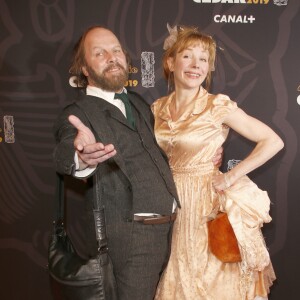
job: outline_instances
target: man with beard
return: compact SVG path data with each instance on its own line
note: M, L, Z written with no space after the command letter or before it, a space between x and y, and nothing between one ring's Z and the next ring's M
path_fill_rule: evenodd
M77 78L79 86L85 89L79 100L65 108L56 122L54 129L57 144L54 153L54 159L57 172L84 179L87 187L87 205L91 206L93 180L95 173L100 183L100 194L105 207L105 214L109 253L113 263L117 283L119 298L123 300L149 300L153 298L160 275L168 259L172 224L176 217L176 207L180 207L175 187L166 157L156 142L153 131L154 120L149 106L138 94L126 90L124 86L128 77L128 59L116 36L106 28L96 26L88 29L81 37L75 48L73 61L70 71ZM94 256L97 251L93 221L91 213L86 226L86 256ZM121 101L122 93L129 98L125 104Z
M159 276L168 258L170 230L176 215L174 207L178 204L176 190L166 157L157 145L153 132L153 117L149 105L137 94L126 90L124 86L128 77L128 60L116 36L110 31L101 27L91 27L83 34L75 48L73 61L70 72L77 77L79 86L85 88L85 93L81 95L79 100L65 108L54 126L57 145L54 152L54 158L56 169L59 173L85 179L87 188L87 204L91 207L92 187L92 178L95 173L99 174L102 200L104 203L109 253L113 263L117 283L119 298L123 300L127 299L142 300L153 299ZM90 215L86 229L86 256L94 256L97 251L92 215ZM133 123L128 121L128 110L122 101L115 98L115 93L128 93ZM84 108L88 118L80 107Z

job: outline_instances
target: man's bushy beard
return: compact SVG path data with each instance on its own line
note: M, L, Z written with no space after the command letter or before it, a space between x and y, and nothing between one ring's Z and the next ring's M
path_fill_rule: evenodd
M126 83L128 79L128 68L125 69L122 65L117 62L113 63L104 69L101 74L97 73L93 68L88 65L86 65L86 70L88 71L89 77L89 82L92 82L95 86L100 88L106 91L115 92L119 91L123 88ZM120 68L122 72L116 75L108 74L111 76L107 77L106 78L106 73L110 71L110 69L115 68L116 66Z

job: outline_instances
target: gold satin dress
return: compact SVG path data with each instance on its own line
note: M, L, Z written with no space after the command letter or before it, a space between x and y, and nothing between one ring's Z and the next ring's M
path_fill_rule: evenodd
M181 205L174 226L170 259L159 283L155 299L160 300L253 300L257 295L266 298L275 276L261 232L262 223L271 221L269 214L270 201L266 192L259 189L247 176L243 177L225 192L222 207L227 213L237 237L243 262L239 263L223 263L210 253L208 246L207 226L206 222L220 209L221 200L212 187L212 176L215 172L219 172L212 163L212 159L217 149L223 144L227 137L229 128L222 124L225 117L237 108L237 104L229 99L226 95L211 95L202 88L191 112L183 114L178 120L172 122L169 107L175 93L159 99L152 104L152 108L155 118L155 135L160 146L167 154L178 192Z

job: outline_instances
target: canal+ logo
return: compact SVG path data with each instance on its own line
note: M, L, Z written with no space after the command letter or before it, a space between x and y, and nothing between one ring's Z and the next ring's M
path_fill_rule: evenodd
M214 22L217 23L252 23L255 21L255 17L252 15L249 16L245 15L215 15L214 18Z

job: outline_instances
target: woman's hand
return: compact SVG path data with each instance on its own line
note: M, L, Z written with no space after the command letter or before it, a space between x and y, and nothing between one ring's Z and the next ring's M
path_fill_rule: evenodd
M217 192L221 192L225 190L231 186L231 183L229 177L227 173L222 174L222 173L215 175L212 179L212 184L215 189Z

